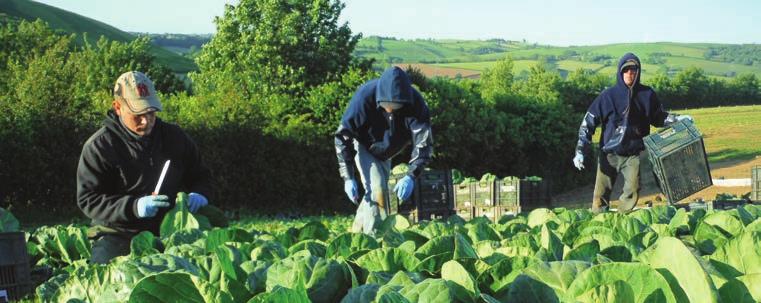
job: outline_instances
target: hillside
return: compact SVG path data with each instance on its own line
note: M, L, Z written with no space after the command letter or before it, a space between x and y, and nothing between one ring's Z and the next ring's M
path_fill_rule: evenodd
M661 42L655 43L625 43L604 45L557 47L498 39L484 40L445 40L423 39L409 40L372 36L361 39L354 54L364 57L375 58L380 65L391 64L401 65L415 64L423 70L440 71L442 73L427 73L428 76L460 74L477 74L490 67L495 61L511 56L515 61L515 73L519 75L540 62L564 74L583 68L606 74L612 73L619 57L627 52L633 52L642 59L646 77L660 71L672 75L691 66L699 67L712 77L727 78L744 73L751 73L761 76L761 48L757 45L734 45L726 44Z
M40 19L46 22L53 28L64 32L77 34L79 44L84 42L81 38L86 36L88 42L95 43L102 36L114 41L129 42L137 37L107 24L64 10L48 5L27 0L1 0L0 5L0 21L7 21L14 22L22 19L32 21ZM191 59L181 56L163 48L154 46L151 51L156 56L158 63L165 65L177 73L185 73L197 69L196 65Z

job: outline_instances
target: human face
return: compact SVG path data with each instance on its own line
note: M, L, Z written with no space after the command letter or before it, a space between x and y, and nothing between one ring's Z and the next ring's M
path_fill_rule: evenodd
M639 71L638 67L634 66L629 66L625 68L624 68L622 74L623 72L623 79L626 85L630 87L632 86L636 78Z
M155 124L156 119L156 115L155 111L151 111L141 114L135 114L131 112L126 104L121 101L115 100L112 104L117 115L121 117L122 123L131 131L140 136L146 136L150 134Z

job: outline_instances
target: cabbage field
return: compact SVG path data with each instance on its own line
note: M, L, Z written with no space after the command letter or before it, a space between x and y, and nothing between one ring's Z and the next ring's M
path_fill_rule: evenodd
M28 301L63 302L755 302L761 301L761 206L751 205L724 211L702 210L687 211L668 206L637 210L629 214L605 213L594 215L587 209L537 209L527 214L503 217L496 223L480 218L466 222L454 215L446 220L411 224L403 216L391 215L381 224L375 237L347 232L351 222L349 217L320 217L291 220L240 220L220 229L188 212L184 203L179 203L166 218L158 236L145 232L132 239L130 256L119 257L107 265L89 265L90 243L86 237L86 225L47 226L27 231L28 251L35 268L51 268L54 274L36 289ZM11 213L0 209L0 231L17 230L19 225Z

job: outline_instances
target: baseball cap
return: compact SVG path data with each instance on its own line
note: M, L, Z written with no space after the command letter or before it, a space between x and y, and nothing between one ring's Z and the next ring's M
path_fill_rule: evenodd
M162 106L158 97L153 82L143 73L136 71L130 71L120 75L116 82L113 92L113 96L125 100L130 111L135 114L142 114L151 111L162 111Z
M630 66L634 66L638 68L639 68L639 66L635 60L630 60L632 59L628 60L621 66L620 72L623 72L625 68Z

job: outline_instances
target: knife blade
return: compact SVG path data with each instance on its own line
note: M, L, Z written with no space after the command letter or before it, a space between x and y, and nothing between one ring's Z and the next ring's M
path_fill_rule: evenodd
M162 170L157 184L153 193L153 195L158 195L163 182L166 174L168 170L170 163L171 160L167 160L164 165Z

